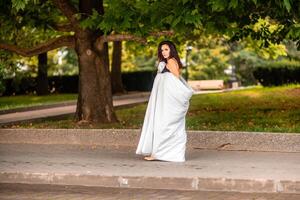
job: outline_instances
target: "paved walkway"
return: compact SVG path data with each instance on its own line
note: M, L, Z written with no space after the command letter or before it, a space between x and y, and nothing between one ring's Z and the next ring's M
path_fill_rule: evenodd
M300 200L300 195L296 194L279 194L257 193L220 192L196 191L161 190L157 189L116 188L104 187L89 187L67 186L39 185L15 184L0 184L0 200L43 200L47 199L64 200L68 199L69 200L120 200Z
M53 105L53 107L43 108L39 107L39 109L27 110L19 112L11 113L4 114L0 115L0 125L8 124L18 122L32 120L37 119L48 118L67 115L74 114L76 110L76 103L74 102L73 104L69 105L61 105L61 103L60 102L60 106ZM140 103L147 102L149 98L150 93L146 92L142 92L144 93L120 96L116 96L116 98L114 98L113 103L114 107L133 105Z
M132 188L186 190L246 192L289 193L296 193L300 194L300 153L258 152L234 151L199 150L188 151L186 157L186 162L180 163L157 161L147 161L143 160L143 156L136 155L134 149L130 149L122 151L102 148L95 146L69 145L43 145L21 144L0 144L0 182L23 183L50 184L110 187Z

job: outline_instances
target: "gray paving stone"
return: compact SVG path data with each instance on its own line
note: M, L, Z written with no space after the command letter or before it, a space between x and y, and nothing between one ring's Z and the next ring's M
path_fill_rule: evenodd
M67 186L39 185L9 184L0 184L0 199L5 200L44 200L48 199L63 200L83 200L114 200L118 199L123 200L299 200L300 195L294 194L279 194L257 193L220 192L196 191L161 190L155 189L116 188L102 187L89 187Z
M300 193L300 153L258 152L232 151L198 150L187 152L186 158L187 162L179 163L156 161L145 161L142 156L136 155L134 150L123 151L86 146L74 145L40 145L18 144L0 144L0 182L72 185L101 186L124 188L142 188L184 190L196 190L250 192L289 193Z

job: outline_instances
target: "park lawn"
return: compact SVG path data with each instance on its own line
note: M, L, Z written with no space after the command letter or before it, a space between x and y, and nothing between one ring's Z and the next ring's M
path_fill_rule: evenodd
M208 130L231 131L272 132L285 132L300 133L300 85L289 85L291 86L271 87L257 87L250 89L220 93L210 94L194 95L191 100L189 109L186 120L187 130ZM26 123L22 123L8 127L13 128L135 128L140 129L142 125L147 104L142 104L129 108L117 109L116 112L120 122L106 125L78 124L74 122L71 117L64 120L47 120L42 122Z
M43 96L32 95L34 94L30 95L27 95L9 96L0 97L0 110L6 110L18 108L28 107L42 105L48 105L50 104L62 102L76 100L77 98L77 94L54 94Z
M197 96L193 99L187 119L187 128L193 130L217 130L230 131L279 132L295 132L300 133L300 85L292 85L290 86L265 88L261 87L251 89L236 91L225 93L213 94Z

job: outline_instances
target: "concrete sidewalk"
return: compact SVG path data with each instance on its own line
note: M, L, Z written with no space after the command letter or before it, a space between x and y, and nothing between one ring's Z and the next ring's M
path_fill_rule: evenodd
M20 109L15 109L15 113L10 112L0 115L0 125L12 124L18 122L26 121L30 121L38 119L53 118L65 116L70 115L75 113L76 109L76 102L71 103L67 104L66 103L62 103L51 105L33 107L28 109L22 109L19 112ZM139 104L139 103L143 103L148 101L150 93L148 92L144 92L142 93L138 93L129 95L119 96L115 96L113 99L113 104L115 108L121 107Z
M230 151L200 150L188 151L186 155L186 162L180 163L157 161L147 161L143 160L143 156L136 155L134 149L130 149L122 151L111 149L105 149L95 146L68 145L0 144L0 183L7 183L53 184L64 185L96 186L134 188L154 188L180 190L225 191L252 192L283 193L300 193L300 153L260 152Z

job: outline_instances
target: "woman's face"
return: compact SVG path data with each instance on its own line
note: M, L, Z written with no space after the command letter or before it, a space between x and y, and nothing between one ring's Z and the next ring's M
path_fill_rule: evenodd
M168 57L169 59L170 53L170 49L168 45L166 44L165 44L161 46L161 49L163 57L167 59Z

